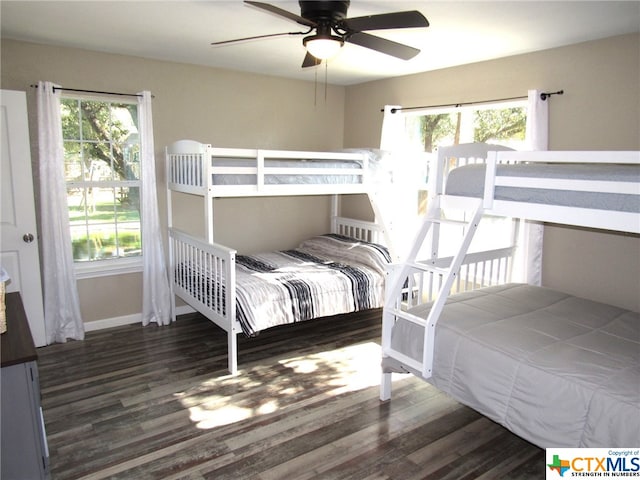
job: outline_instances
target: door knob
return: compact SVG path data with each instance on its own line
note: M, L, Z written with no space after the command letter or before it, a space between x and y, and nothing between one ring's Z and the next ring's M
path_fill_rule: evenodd
M33 242L34 238L34 235L30 233L28 233L23 235L23 240L25 243L29 243Z

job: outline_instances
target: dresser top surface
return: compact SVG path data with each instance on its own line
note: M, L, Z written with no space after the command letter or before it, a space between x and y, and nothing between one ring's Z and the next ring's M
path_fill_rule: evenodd
M7 331L0 335L0 346L1 366L5 367L13 365L37 360L37 356L36 349L31 334L21 297L19 292L12 292L5 295Z

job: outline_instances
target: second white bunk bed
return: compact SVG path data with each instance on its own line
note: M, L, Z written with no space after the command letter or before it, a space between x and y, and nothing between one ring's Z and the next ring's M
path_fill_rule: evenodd
M376 199L377 186L390 181L387 169L377 152L369 151L323 152L219 148L189 140L181 140L166 148L166 157L169 247L173 315L175 320L175 295L226 331L228 343L228 369L234 375L238 370L237 334L245 334L251 336L268 327L300 320L381 307L384 295L385 268L390 260L388 251L382 244L389 246L388 232L382 225ZM242 256L235 250L214 242L214 198L227 197L294 196L299 195L332 195L330 234L307 239L295 250ZM203 197L206 238L199 238L173 227L172 191ZM339 217L338 197L342 194L368 194L378 222ZM304 279L293 278L289 272L304 270Z
M468 253L476 229L486 215L515 217L622 232L640 233L640 152L538 152L490 151L490 146L476 144L440 149L435 194L407 261L394 266L390 271L383 315L381 400L391 399L391 372L412 373L540 447L626 447L640 444L640 313L627 310L537 286L510 283L509 266L491 273L466 266L483 252ZM438 229L451 222L460 224L465 228L455 255L448 258L438 258ZM463 157L475 157L479 161L450 171L448 165ZM421 261L419 256L426 242L430 258ZM451 211L465 212L453 221Z

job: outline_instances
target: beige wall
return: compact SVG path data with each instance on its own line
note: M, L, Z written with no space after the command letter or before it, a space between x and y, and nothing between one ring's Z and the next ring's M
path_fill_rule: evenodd
M160 216L162 224L166 222L166 204L164 188L164 146L176 140L187 138L226 147L246 147L283 149L328 150L343 147L345 87L329 86L325 103L324 93L314 106L314 83L284 79L189 65L3 40L1 47L1 88L27 91L34 171L37 176L37 137L35 91L29 85L45 80L73 88L122 92L151 91L155 97L153 101L154 131L158 177ZM309 197L293 203L284 199L229 199L216 202L216 240L242 252L292 247L302 239L328 230L329 199L325 197ZM141 311L141 274L132 274L118 277L79 280L81 311L85 322L134 315ZM176 216L196 230L204 227L201 201L191 198L177 203Z
M550 149L566 150L640 150L640 35L632 34L534 53L347 87L345 113L345 147L378 146L382 119L381 108L386 104L413 106L451 104L526 95L528 88L549 91L564 90L564 95L552 97L550 105ZM636 235L614 235L580 229L549 226L545 229L543 270L543 284L569 292L640 311L640 238Z
M345 147L377 147L382 119L381 109L384 104L421 105L463 102L524 95L527 89L565 90L565 95L551 99L551 149L640 149L640 36L632 35L460 67L348 87L329 86L327 100L314 105L314 82L303 82L195 66L3 40L1 54L1 88L27 91L34 162L37 162L35 95L29 85L44 79L69 87L126 92L149 90L153 93L154 132L159 185L164 184L163 147L178 139L189 138L222 146L321 150ZM610 236L583 230L548 227L545 235L544 284L640 311L640 238L628 235ZM310 197L294 204L286 199L242 199L217 201L216 240L245 252L293 246L302 238L326 230L329 204L325 197ZM141 309L141 283L139 274L79 281L82 316L87 321L137 314ZM201 204L192 198L177 198L175 212L180 221L193 230L203 229ZM366 199L346 203L346 212L368 218L372 214ZM165 198L163 189L159 189L160 221L165 222Z

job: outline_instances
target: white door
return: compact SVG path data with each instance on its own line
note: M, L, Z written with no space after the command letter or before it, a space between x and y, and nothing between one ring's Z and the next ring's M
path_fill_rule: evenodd
M10 276L10 280L6 285L6 292L20 291L35 345L40 346L47 345L43 309L43 302L36 223L26 99L26 92L1 90L0 125L1 166L0 173L0 229L1 233L0 252L0 263ZM11 321L7 318L7 330L11 329Z

